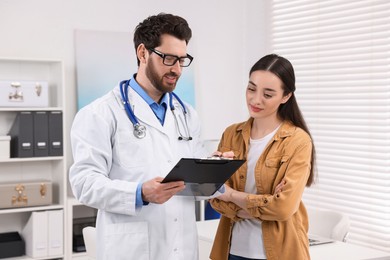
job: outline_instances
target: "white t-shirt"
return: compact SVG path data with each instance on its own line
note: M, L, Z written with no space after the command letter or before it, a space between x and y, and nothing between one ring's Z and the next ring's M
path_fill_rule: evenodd
M267 259L263 242L262 229L262 224L260 220L256 219L247 219L235 223L233 227L231 248L230 253L238 256L257 259ZM279 127L278 126L275 130L264 137L256 140L250 139L249 148L247 159L247 176L245 188L246 193L256 194L257 192L255 182L254 170L258 160L268 143L274 135Z

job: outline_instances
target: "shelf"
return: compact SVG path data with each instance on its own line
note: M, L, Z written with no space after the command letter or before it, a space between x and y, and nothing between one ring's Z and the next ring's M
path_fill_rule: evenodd
M34 259L26 256L18 256L20 257L5 258L1 259L4 260L30 260Z
M33 258L26 256L20 256L18 257L6 258L2 258L2 260L38 260L36 259L42 260L49 259L47 260L52 259L58 259L63 258L63 256L49 257L51 258L46 257L42 258Z
M0 112L13 112L30 111L61 111L64 109L61 107L0 107Z
M86 253L77 253L73 252L72 256L72 260L90 260L90 259L87 255Z
M62 61L59 59L38 59L22 58L22 59L11 57L0 57L0 61L5 61L21 63L58 63Z
M59 209L63 209L64 207L64 205L56 204L52 205L44 206L26 207L16 208L0 209L0 215L6 214L19 213L37 211L54 210Z
M49 258L50 257L37 258L33 258L26 256L21 256L17 257L7 258L2 258L2 260L35 260L40 259L38 260L43 260L48 259L46 260L53 259L61 259L64 257L62 256L51 257Z
M44 161L52 161L63 160L63 156L46 156L44 157L37 157L19 158L14 158L4 159L0 159L0 163L9 163L26 162Z
M72 197L68 197L67 200L69 206L73 206L84 205L76 199L77 198Z

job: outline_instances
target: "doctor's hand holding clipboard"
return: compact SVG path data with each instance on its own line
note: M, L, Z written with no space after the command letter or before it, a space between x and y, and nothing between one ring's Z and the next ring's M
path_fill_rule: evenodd
M167 201L173 196L185 189L185 185L184 181L174 181L165 183L161 183L163 179L162 177L157 177L153 179L145 182L144 182L142 186L142 198L144 202L147 202L159 204L165 203Z

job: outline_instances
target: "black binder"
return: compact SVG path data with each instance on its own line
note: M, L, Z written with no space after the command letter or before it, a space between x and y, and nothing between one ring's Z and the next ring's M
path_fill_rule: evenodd
M210 196L216 192L242 165L246 160L218 159L204 159L182 158L164 179L162 183L173 181L184 181L186 185L185 189L176 195L193 196Z
M49 128L48 130L49 134L49 156L62 156L63 154L63 116L61 111L51 111L49 114L49 124L48 122Z
M38 157L47 156L49 155L48 146L48 141L49 137L48 132L48 112L46 111L38 111L33 113L33 117L34 137L33 142L34 140L34 157Z
M33 142L33 116L31 112L19 112L17 115L9 132L9 134L11 137L11 157L17 158L20 157L34 157Z

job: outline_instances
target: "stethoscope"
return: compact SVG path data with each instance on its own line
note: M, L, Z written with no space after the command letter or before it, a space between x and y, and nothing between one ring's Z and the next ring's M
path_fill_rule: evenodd
M184 104L181 100L175 93L171 92L169 95L169 105L172 112L173 113L176 126L179 135L178 140L182 140L189 141L193 139L190 135L188 126L187 121L187 111ZM135 115L133 110L131 108L128 95L128 90L130 79L121 81L119 86L123 104L126 112L129 118L133 125L133 135L139 139L145 138L146 134L146 128L143 124L142 126L139 121ZM184 124L182 121L184 128L185 133L184 136L180 130L179 124L173 103L173 97L179 102L182 108L184 117Z

